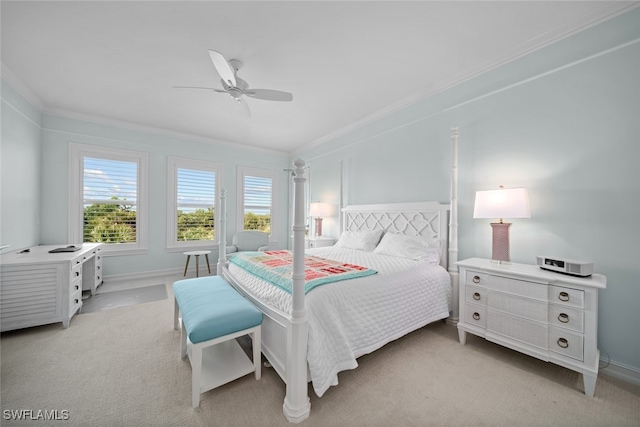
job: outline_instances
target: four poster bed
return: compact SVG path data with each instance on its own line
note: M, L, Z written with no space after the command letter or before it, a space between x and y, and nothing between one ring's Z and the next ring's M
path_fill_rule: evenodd
M284 416L291 422L299 422L309 417L310 407L307 383L311 381L315 392L320 397L331 385L337 385L339 372L357 367L357 358L434 321L448 318L449 322L457 323L458 277L454 264L457 258L457 129L453 128L451 135L453 157L450 205L433 202L348 206L342 210L342 234L335 246L305 250L304 162L298 159L294 163L294 201L293 252L273 251L236 255L227 261L224 237L226 233L226 203L224 189L221 196L220 253L217 272L265 314L262 327L262 352L286 384L286 394L283 407ZM280 266L288 262L291 269L280 278L276 270L258 271L265 264ZM331 270L340 277L328 277L319 273ZM341 263L337 269L329 260L336 260Z

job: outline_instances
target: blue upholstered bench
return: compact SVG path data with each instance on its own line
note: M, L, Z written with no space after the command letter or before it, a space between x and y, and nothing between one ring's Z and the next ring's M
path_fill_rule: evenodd
M220 276L209 276L200 278L180 280L173 284L175 301L174 320L174 329L181 329L181 359L188 354L192 368L192 404L194 408L199 406L200 394L253 372L257 381L261 376L260 360L261 356L261 335L262 313ZM252 340L253 354L253 362L249 359L235 339L245 335L250 335Z

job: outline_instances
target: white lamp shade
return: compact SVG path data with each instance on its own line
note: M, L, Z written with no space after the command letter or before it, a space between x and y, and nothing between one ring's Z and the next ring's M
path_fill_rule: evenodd
M330 204L326 203L316 202L318 203L310 203L309 216L314 217L321 217L319 218L331 216L332 210Z
M474 211L474 218L530 218L530 210L528 194L526 188L515 188L507 189L501 188L496 190L476 191Z

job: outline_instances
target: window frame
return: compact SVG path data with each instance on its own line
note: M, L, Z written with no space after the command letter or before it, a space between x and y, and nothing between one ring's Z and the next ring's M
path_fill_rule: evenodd
M244 180L245 176L251 176L271 179L272 183L271 193L271 211L270 226L271 230L269 238L270 244L276 244L279 223L277 213L278 210L276 201L278 185L277 175L275 171L244 166L237 166L237 204L236 231L244 231L244 201L245 197L244 186Z
M220 192L223 187L223 164L219 163L185 158L173 156L168 156L167 161L167 235L166 248L167 252L180 252L186 249L193 249L200 248L204 249L219 248L220 238L219 234L215 231L214 240L178 241L176 236L177 232L177 183L177 169L183 169L198 170L208 172L213 172L215 175L214 214L220 211ZM220 219L218 215L214 216L214 230L220 230Z
M84 242L84 158L87 157L126 162L133 162L137 164L136 212L136 243L103 244L104 255L141 254L147 253L148 247L148 208L149 188L148 184L149 162L149 154L145 152L104 147L75 143L69 143L69 193L68 208L69 212L68 233L68 243Z

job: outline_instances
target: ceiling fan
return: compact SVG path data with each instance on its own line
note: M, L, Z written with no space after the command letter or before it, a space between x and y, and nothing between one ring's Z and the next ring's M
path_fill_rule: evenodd
M248 83L237 76L237 72L243 65L240 61L233 59L227 61L221 53L213 50L209 50L209 54L215 68L220 76L223 89L189 86L174 86L174 88L185 89L200 89L209 90L220 93L226 93L245 107L248 113L248 107L242 98L243 96L270 101L292 101L293 97L291 93L276 90L264 89L256 89L250 88Z

